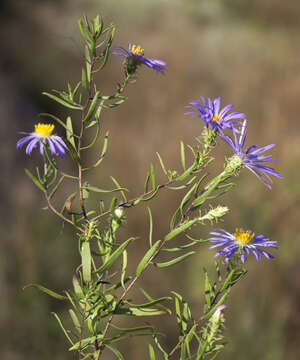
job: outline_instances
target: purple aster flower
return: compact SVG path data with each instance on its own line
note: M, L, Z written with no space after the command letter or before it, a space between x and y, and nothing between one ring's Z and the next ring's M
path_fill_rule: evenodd
M277 241L273 241L263 235L256 235L251 231L246 231L237 228L234 234L232 234L223 229L217 229L209 233L215 237L209 238L210 242L215 243L208 249L212 249L218 247L224 247L213 256L216 257L223 254L225 256L225 260L227 263L231 256L236 253L239 255L243 264L245 261L245 255L249 255L251 253L255 254L256 260L260 260L262 255L269 259L274 257L266 251L262 249L262 247L275 248L279 248L274 244L277 244Z
M40 152L42 156L44 152L44 147L47 143L49 147L52 156L53 155L58 154L61 158L65 154L65 150L67 147L61 137L55 135L51 135L54 129L54 125L48 124L39 124L41 123L35 125L35 131L31 133L23 132L19 133L27 135L19 140L16 146L19 150L24 144L28 143L26 147L26 155L30 155L33 149L39 144Z
M236 125L240 123L235 120L245 119L246 115L237 111L236 112L228 113L234 105L230 104L221 109L220 108L220 96L212 101L209 97L206 101L202 95L201 98L203 105L196 101L192 101L189 103L195 111L189 112L185 114L192 114L193 116L197 116L201 118L205 126L210 129L218 131L221 131L227 128L232 128Z
M126 60L126 70L128 74L134 74L137 69L137 67L143 64L152 69L164 74L165 70L166 62L156 59L150 59L144 56L144 49L139 46L128 44L128 51L122 47L116 47L112 54L118 55L124 57Z
M245 142L247 131L247 123L245 119L244 121L239 136L237 135L238 131L233 128L233 138L223 133L219 135L224 141L228 143L233 150L235 154L239 157L242 162L242 164L258 177L270 190L272 181L269 175L272 175L278 178L282 178L281 174L280 174L272 168L264 165L262 165L266 162L271 161L277 161L275 160L271 160L272 155L260 155L264 152L274 147L276 144L270 144L261 148L256 149L258 145L251 145L245 152L243 149Z

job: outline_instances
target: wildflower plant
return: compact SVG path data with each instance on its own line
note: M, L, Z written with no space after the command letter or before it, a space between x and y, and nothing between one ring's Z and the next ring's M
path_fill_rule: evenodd
M180 144L180 156L181 170L168 169L158 152L158 162L166 180L158 184L155 166L150 164L143 191L135 198L127 199L128 190L111 176L113 189L106 189L100 185L90 183L89 174L92 169L98 168L106 158L108 147L108 133L102 135L102 110L120 107L127 99L123 94L141 64L161 73L166 71L165 61L145 57L144 50L139 46L129 45L128 51L121 47L112 47L115 31L115 25L104 26L102 19L98 16L91 21L84 17L77 22L85 44L85 64L81 71L81 78L75 86L67 83L67 90L44 93L47 97L65 107L69 113L65 121L53 114L42 114L44 121L35 125L35 131L18 140L17 149L26 144L26 154L30 155L37 146L41 155L42 166L36 168L36 175L26 169L27 175L43 193L48 210L73 227L81 262L72 277L72 289L60 293L37 284L29 284L59 300L68 302L70 321L63 323L61 315L53 313L69 344L68 351L76 352L79 359L105 359L105 352L112 352L117 359L125 359L127 354L122 354L118 343L130 336L145 336L149 359L213 359L224 347L225 302L233 286L243 278L247 271L243 266L246 261L246 255L253 253L258 261L263 256L269 259L273 257L266 249L277 248L276 241L250 231L244 231L238 226L234 234L220 228L210 232L210 238L205 226L216 223L228 213L228 207L223 205L212 206L210 201L233 189L233 180L245 166L270 188L269 174L279 178L281 174L263 164L271 159L271 155L261 155L265 151L271 149L273 144L257 149L253 146L243 151L247 126L244 113L236 112L228 113L234 105L228 105L221 109L220 98L202 100L203 106L193 100L190 104L204 123L204 129L193 145ZM144 273L155 267L161 270L183 262L195 254L198 246L208 242L212 242L211 248L219 248L215 256L224 255L224 261L215 262L216 274L214 278L204 269L203 280L204 284L203 309L200 316L197 308L192 310L186 298L175 291L155 298L141 286ZM150 205L159 195L162 189L180 192L181 198L170 219L170 231L160 239L155 239L153 235L154 224L150 207L148 207L149 227L148 250L136 261L135 249L142 240L136 241L134 236L124 239L119 236L119 229L126 224L126 212L146 202ZM95 74L102 71L110 59L111 54L125 57L124 77L113 94L105 95L95 82ZM178 340L169 348L164 345L160 330L151 325L151 317L173 316L178 329ZM213 161L212 152L218 141L226 141L234 153L225 163L224 168L216 177L209 178L207 168ZM91 208L86 199L94 193L111 194L108 202L101 201L98 208ZM119 326L120 315L141 318L140 326L125 328ZM76 172L70 174L60 167L56 155L67 158L75 164ZM62 200L59 196L59 189L67 186L66 179L74 182L78 190ZM99 143L101 148L99 158L93 163L87 163L83 154L93 149L99 149ZM132 289L138 284L145 299L142 304L136 304L132 299ZM65 136L52 135L54 122L65 130ZM127 264L135 261L135 272L128 273ZM202 226L200 238L191 237L191 227L199 233ZM72 202L77 194L80 205L76 207ZM192 159L188 164L186 154L188 148ZM172 244L177 237L181 239L180 246ZM169 254L168 259L161 257L162 252ZM94 135L90 141L90 131Z

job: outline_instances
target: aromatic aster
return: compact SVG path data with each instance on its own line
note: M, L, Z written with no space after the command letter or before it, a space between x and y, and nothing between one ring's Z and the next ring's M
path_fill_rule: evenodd
M112 53L119 56L124 57L125 59L126 70L128 74L132 74L136 71L139 66L143 64L152 69L164 74L165 70L166 62L156 59L150 59L144 56L144 50L140 46L128 44L128 51L122 47L116 47Z
M245 119L246 115L237 111L236 112L228 113L233 107L232 103L228 105L221 109L220 110L220 105L221 101L219 97L213 100L212 101L209 97L206 101L203 96L201 96L202 104L196 101L192 101L189 103L191 108L196 111L189 112L185 114L192 114L193 116L197 116L201 118L205 126L209 129L214 130L218 132L222 132L223 130L228 128L232 129L234 126L239 124L238 120Z
M279 248L274 244L277 244L277 241L273 241L263 235L256 235L250 230L246 231L237 228L234 234L232 234L223 229L217 229L209 234L214 236L208 240L214 244L209 249L220 247L224 247L217 252L214 256L224 255L226 263L235 252L240 258L241 262L244 263L245 261L245 255L249 255L252 252L255 256L257 261L261 259L261 255L265 256L268 260L274 257L266 251L262 249L262 247L273 248Z
M247 123L245 119L238 137L236 129L233 129L233 137L228 136L223 133L219 136L226 142L227 142L241 162L247 168L253 173L271 190L271 186L272 180L269 175L272 175L278 178L282 178L281 174L276 171L272 168L268 166L262 165L266 162L273 161L277 161L271 159L273 155L260 155L264 152L274 147L276 144L270 144L261 148L257 148L257 145L251 145L245 152L243 149L245 142L247 131Z
M62 138L56 135L51 135L54 129L54 124L43 124L39 123L35 125L35 131L31 133L25 132L21 132L19 133L27 135L19 140L16 146L19 150L24 144L28 143L26 147L26 154L30 155L33 149L39 144L40 155L44 155L44 147L46 144L49 146L50 152L52 156L58 154L61 158L65 153L67 147Z

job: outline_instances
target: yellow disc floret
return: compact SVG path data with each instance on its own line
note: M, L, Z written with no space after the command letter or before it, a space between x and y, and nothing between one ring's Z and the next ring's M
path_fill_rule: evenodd
M222 122L223 119L221 118L219 114L215 114L211 116L211 121Z
M135 55L144 55L144 49L142 49L140 45L136 46L138 45L132 45L131 48L131 53Z
M241 229L239 229L237 228L234 234L235 238L236 238L236 242L241 246L247 245L250 241L251 242L254 236L254 234L252 231L248 230L249 231L244 231Z
M35 129L34 134L38 135L40 137L45 138L51 135L54 129L54 125L52 124L43 124L39 123L35 125Z

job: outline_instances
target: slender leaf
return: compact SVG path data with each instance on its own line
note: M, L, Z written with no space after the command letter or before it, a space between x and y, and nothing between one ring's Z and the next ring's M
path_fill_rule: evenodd
M152 244L153 228L153 220L151 210L148 206L147 208L149 215L149 244L151 248L153 244Z
M186 169L185 154L185 150L183 141L180 141L181 155L181 161L184 172Z
M152 345L150 344L148 344L149 352L150 360L156 360L156 356Z
M82 189L85 189L89 191L101 193L109 193L121 191L121 192L126 191L128 191L128 189L124 188L118 188L109 190L105 189L101 189L97 187L88 185L89 186L83 186Z
M74 324L76 329L79 333L81 332L81 328L80 323L74 311L72 310L74 309L69 309L69 313L72 320Z
M64 327L58 315L54 312L52 312L52 313L58 322L66 337L72 345L74 344L68 333L68 332Z
M159 247L161 243L161 240L159 240L155 242L155 243L147 252L142 259L138 265L136 271L136 275L139 276L140 276L145 267L151 260L153 256Z
M69 151L72 158L75 162L77 164L81 164L81 160L78 155L76 150L73 146L71 142L68 142L70 141L66 138L63 138L64 141L67 146Z
M78 104L72 104L52 94L45 92L41 93L44 95L45 95L55 101L68 108L77 110L81 110L83 108Z
M150 168L150 173L151 175L152 187L154 191L156 188L156 178L155 169L153 163L151 163Z
M66 130L66 136L68 140L72 145L75 149L76 148L74 138L73 134L74 136L73 130L72 121L70 116L68 116L66 120L66 125L67 129Z
M91 259L92 261L91 255L90 246L89 242L83 242L82 247L81 253L82 261L83 277L84 281L88 283L89 282L91 281Z
M121 193L122 197L125 203L126 201L127 203L127 198L125 194L124 190L128 191L127 189L123 188L121 188L121 187L116 179L112 176L110 176L110 177L113 182L117 187L118 189Z
M44 192L46 192L46 189L44 187L36 177L26 168L25 167L25 171L27 175L33 182L38 188Z
M196 218L195 219L185 222L185 223L178 227L173 230L165 236L165 240L168 241L172 239L183 232L189 229L190 227L200 221L198 220L200 219Z
M127 247L131 241L135 240L135 238L133 237L131 237L119 246L105 262L105 263L96 270L95 273L102 273L110 269L111 267L116 261Z
M47 294L54 298L55 298L59 300L65 300L69 299L65 296L59 294L45 287L38 284L31 283L23 287L23 290L30 287L34 287Z
M84 123L90 120L93 115L94 111L96 107L99 96L99 92L98 90L95 94L91 103L88 111L84 119L83 118L83 123Z
M196 251L192 251L190 252L185 254L181 256L166 262L160 263L154 263L154 267L155 266L159 268L162 268L171 266L176 264L184 260L188 257L194 254L195 252Z

